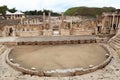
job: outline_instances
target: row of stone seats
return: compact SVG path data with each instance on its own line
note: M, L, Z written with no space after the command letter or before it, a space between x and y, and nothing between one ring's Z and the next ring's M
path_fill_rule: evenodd
M3 45L0 45L0 56L7 48L7 46Z
M120 34L118 35L117 35L110 39L109 44L112 48L113 46L113 49L117 50L120 49Z

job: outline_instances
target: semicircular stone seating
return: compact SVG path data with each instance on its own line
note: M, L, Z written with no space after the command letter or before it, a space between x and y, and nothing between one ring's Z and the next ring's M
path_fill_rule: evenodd
M7 46L3 45L0 45L0 56L7 48Z
M120 53L120 34L118 34L114 36L114 37L109 40L108 44L117 52L118 52L119 57L120 55L119 51Z

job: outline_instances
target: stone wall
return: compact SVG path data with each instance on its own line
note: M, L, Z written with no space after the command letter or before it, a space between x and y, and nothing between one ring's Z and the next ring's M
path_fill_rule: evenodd
M43 30L43 36L52 36L53 35L53 31L51 30Z
M82 30L84 31L80 30L73 30L73 35L93 35L93 30L84 30L86 31Z
M40 36L41 34L41 32L39 31L20 31L16 32L16 35L22 37L29 37L36 36Z
M61 35L60 33L61 36L70 35L70 30L66 29L68 30L64 29L61 29Z

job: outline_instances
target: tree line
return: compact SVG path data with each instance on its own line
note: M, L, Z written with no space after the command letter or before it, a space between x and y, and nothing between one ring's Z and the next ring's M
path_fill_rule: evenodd
M45 12L47 16L50 11L51 13L51 15L54 16L60 16L60 13L54 12L53 11L44 9L43 11L41 10L35 10L23 11L25 12L21 11L22 12L26 15L42 15L44 11ZM15 8L13 8L9 9L6 5L2 5L4 6L0 6L0 15L1 13L3 17L6 18L6 11L8 11L12 13L17 12L15 11L19 11Z
M60 16L60 13L54 12L53 11L44 9L43 11L41 10L33 10L22 12L25 13L27 15L43 15L43 13L44 11L46 15L50 14L48 13L51 12L51 15L54 16Z

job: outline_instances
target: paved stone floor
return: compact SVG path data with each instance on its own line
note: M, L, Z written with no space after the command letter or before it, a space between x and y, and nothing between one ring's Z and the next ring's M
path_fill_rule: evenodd
M0 56L0 80L120 80L120 60L116 52L112 49L111 50L113 54L113 58L111 62L104 68L91 73L79 76L69 77L42 77L34 76L26 75L22 75L20 72L16 71L9 66L5 63L5 58L6 52Z

